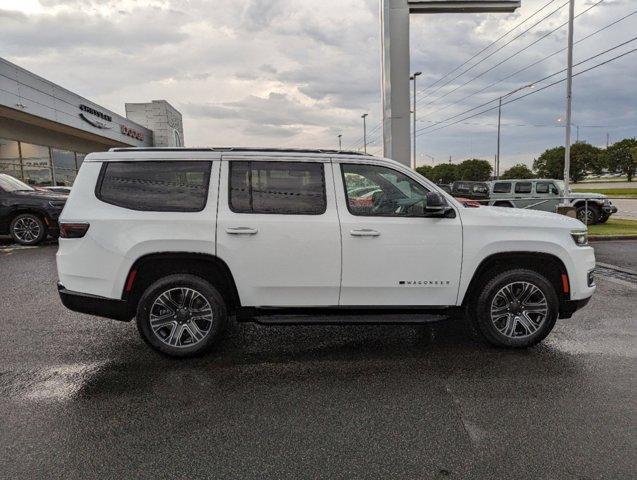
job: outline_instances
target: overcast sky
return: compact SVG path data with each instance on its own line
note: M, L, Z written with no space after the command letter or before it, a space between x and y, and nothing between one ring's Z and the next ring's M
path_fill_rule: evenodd
M380 76L379 0L0 0L0 54L13 62L123 115L124 103L166 99L183 113L187 146L238 145L336 148L338 134L343 133L343 145L357 147L362 133L361 114L367 112L372 152L379 151ZM502 79L566 46L566 27L540 39L568 19L565 6L478 65L473 65L567 2L563 0L522 0L523 7L513 14L411 16L411 71L422 70L419 80L418 128L426 128L418 138L419 164L428 163L469 158L493 159L495 151L497 111L492 111L439 130L434 129L465 117L461 116L435 126L430 126L565 68L566 52L561 52L499 83ZM573 122L580 125L579 138L603 146L608 132L612 141L637 134L637 52L574 78ZM564 130L556 120L564 114L565 83L539 91L545 85L564 77L562 73L537 84L532 95L503 107L502 163L505 167L518 162L531 163L545 148L564 144ZM575 45L575 64L637 36L637 13ZM575 20L575 41L637 10L636 0L605 0ZM442 82L438 80L549 2L542 11ZM636 40L576 67L575 73L637 47ZM576 0L576 15L600 0ZM521 54L514 54L537 40Z

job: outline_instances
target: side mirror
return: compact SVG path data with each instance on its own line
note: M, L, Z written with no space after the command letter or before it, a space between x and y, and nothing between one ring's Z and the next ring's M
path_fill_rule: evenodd
M440 194L436 192L427 192L425 202L426 200L424 211L426 216L437 216L444 217L455 211L451 208L450 208L445 198Z
M443 196L436 192L428 192L426 195L426 199L425 210L432 213L444 210L447 206L447 203Z

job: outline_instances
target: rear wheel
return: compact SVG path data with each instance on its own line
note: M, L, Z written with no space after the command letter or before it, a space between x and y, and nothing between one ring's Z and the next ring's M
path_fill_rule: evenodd
M10 233L14 241L22 245L36 245L43 241L47 233L46 227L42 219L37 215L30 213L25 213L16 216L11 222L10 227Z
M603 213L598 222L600 224L606 223L610 217L610 215L604 214Z
M577 207L577 218L583 223L587 225L593 225L599 223L601 215L600 209L597 206L589 204L587 209L585 205Z
M226 309L224 300L216 288L200 277L184 274L174 274L158 280L148 287L139 302L136 319L139 332L144 340L157 351L170 356L181 357L195 356L203 353L212 347L226 323Z
M492 345L506 347L528 347L536 344L545 338L554 327L558 314L558 298L554 287L545 276L532 270L516 269L495 274L486 284L483 290L469 307L468 314L476 330Z

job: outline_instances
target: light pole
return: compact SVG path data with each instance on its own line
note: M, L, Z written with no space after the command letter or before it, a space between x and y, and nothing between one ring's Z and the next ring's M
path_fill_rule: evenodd
M416 108L416 81L417 77L423 73L419 71L414 73L410 78L413 82L413 130L412 134L413 140L413 154L412 169L416 169Z
M338 137L339 151L343 150L342 149L342 134L339 134Z
M366 124L366 117L369 115L366 113L361 116L361 117L363 120L363 130L364 136L363 134L364 146L364 153L367 153L367 143Z
M568 32L567 68L566 87L566 108L565 149L564 176L565 192L569 192L570 170L570 154L571 132L572 95L572 79L573 57L573 40L574 18L574 6L575 0L570 0L569 9ZM566 199L563 203L566 204Z
M534 84L527 84L506 94L499 97L498 112L497 142L496 165L495 177L499 180L500 164L500 152L501 114L502 100L507 97L527 88L534 88Z

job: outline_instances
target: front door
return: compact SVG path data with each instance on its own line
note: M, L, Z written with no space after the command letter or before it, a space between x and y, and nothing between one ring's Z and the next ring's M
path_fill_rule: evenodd
M217 226L217 255L227 263L234 276L242 305L258 307L269 306L338 306L341 262L340 232L336 210L332 174L329 161L324 159L260 157L241 157L225 155L222 159Z
M460 218L441 218L425 217L424 207L427 188L425 183L401 171L371 163L333 163L342 239L343 259L340 305L352 306L443 306L456 304L462 257L462 228Z

